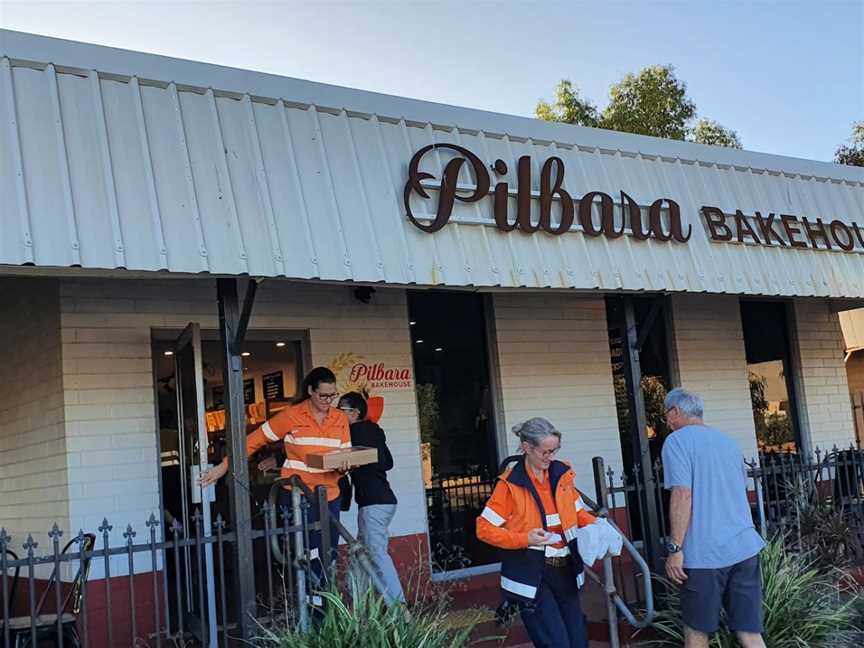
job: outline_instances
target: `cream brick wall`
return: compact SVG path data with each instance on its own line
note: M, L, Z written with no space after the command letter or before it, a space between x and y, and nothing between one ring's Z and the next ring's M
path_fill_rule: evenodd
M13 548L17 550L31 533L40 545L35 551L51 550L46 534L55 523L68 531L69 514L62 381L59 298L57 281L8 278L0 280L0 383L0 512L0 524L13 539Z
M707 424L717 427L735 437L746 459L756 457L757 449L750 397L739 302L737 296L715 295L674 295L672 299L672 313L678 373L681 385L702 395L705 402L705 419Z
M494 301L497 341L507 438L511 454L516 452L518 441L509 431L512 426L534 416L546 417L561 430L564 436L560 458L571 461L576 472L578 487L593 499L594 491L591 459L601 455L609 465L620 471L622 463L612 378L604 298L600 296L581 296L557 294L524 294L495 294Z
M150 512L158 510L157 445L150 341L152 328L182 329L189 321L198 321L203 329L218 328L215 281L171 279L158 281L122 280L92 280L64 281L61 287L66 413L69 439L70 511L74 524L94 529L105 515L113 522L115 536L131 523L140 536L147 531L143 523ZM338 353L352 352L391 366L412 366L404 290L378 289L369 306L356 301L351 287L331 287L270 281L261 283L249 329L288 329L309 331L313 364L326 364ZM426 532L425 501L420 475L419 442L414 391L385 392L385 413L381 423L386 432L396 465L390 475L400 506L390 533L400 535ZM348 527L354 527L353 513L348 516Z
M854 442L855 436L851 409L849 405L849 388L844 360L845 354L845 345L838 314L831 311L828 300L800 299L794 301L794 322L798 344L795 350L798 375L797 386L801 416L802 436L809 441L808 450L829 449L835 445L843 448Z

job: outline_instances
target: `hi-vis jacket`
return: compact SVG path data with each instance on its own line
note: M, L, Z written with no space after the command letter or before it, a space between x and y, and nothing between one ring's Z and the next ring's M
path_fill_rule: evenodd
M574 474L568 465L559 461L553 461L548 470L548 474L557 512L546 512L527 472L523 457L515 465L500 476L494 491L482 513L477 519L477 537L488 544L498 547L502 553L501 585L505 597L520 600L534 600L541 581L547 553L552 556L571 555L570 565L580 586L584 582L583 563L577 548L576 529L593 523L597 519L586 510L580 494L574 484ZM528 545L528 531L537 528L550 529L560 524L567 546L561 549Z

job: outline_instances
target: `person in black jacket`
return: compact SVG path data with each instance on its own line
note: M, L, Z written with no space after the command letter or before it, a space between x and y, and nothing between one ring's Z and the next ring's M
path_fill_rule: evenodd
M375 447L378 451L378 463L354 467L350 473L358 509L358 533L360 541L366 546L387 590L383 594L388 603L405 602L401 584L393 562L388 552L389 536L388 526L395 515L397 500L387 480L386 472L393 467L393 458L387 446L384 431L375 423L366 419L367 405L362 395L356 392L349 392L341 397L338 406L348 416L352 446Z

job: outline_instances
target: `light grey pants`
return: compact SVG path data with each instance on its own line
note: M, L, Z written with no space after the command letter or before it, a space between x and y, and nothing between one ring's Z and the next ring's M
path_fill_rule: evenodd
M386 601L391 604L395 602L405 602L403 591L396 569L388 551L389 536L388 527L396 512L396 505L368 505L359 508L358 517L358 531L359 539L366 547L370 555L373 565L377 570L387 591L383 593Z

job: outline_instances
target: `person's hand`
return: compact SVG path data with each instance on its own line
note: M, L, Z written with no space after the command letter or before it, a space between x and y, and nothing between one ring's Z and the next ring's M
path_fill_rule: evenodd
M257 469L262 472L269 472L277 468L277 462L274 456L269 456L257 463Z
M668 556L666 560L665 570L668 578L678 585L682 585L687 580L687 576L684 570L683 565L684 558L683 551L679 551Z
M547 537L547 532L541 528L536 528L528 531L528 544L534 546L541 546L550 545L554 543L552 540Z
M346 474L350 471L351 467L350 461L346 460L342 462L342 464L335 470L341 474Z
M203 489L214 484L226 474L228 470L228 461L224 461L219 464L202 473L199 477L198 483Z

